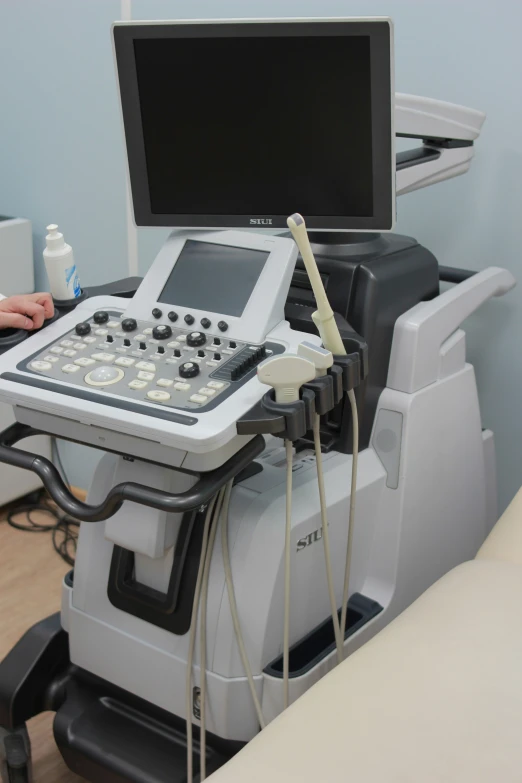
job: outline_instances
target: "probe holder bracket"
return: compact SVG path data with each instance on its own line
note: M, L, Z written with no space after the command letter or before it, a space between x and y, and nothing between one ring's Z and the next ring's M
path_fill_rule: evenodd
M262 434L272 434L290 441L294 441L304 437L307 431L311 429L315 410L315 391L308 388L308 384L302 387L301 398L295 402L280 403L275 401L275 391L271 388L256 405L237 422L237 431L239 435Z

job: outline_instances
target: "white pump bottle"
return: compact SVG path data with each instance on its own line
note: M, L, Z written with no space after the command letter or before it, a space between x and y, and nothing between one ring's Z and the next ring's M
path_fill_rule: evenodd
M77 298L81 295L81 287L71 246L64 241L63 234L59 232L56 224L47 225L46 246L43 252L45 264L50 286L50 292L55 300L69 300Z

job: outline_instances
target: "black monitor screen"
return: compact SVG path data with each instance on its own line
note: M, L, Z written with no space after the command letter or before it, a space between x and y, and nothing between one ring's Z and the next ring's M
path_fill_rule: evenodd
M384 228L392 213L390 32L387 24L385 34L371 38L376 29L370 22L357 28L324 24L294 26L285 33L285 24L251 24L223 25L166 26L139 27L129 42L123 32L121 44L116 47L137 224L140 212L157 218L148 224L242 227L258 219L273 219L260 225L283 225L285 217L297 211L326 228L375 227ZM199 224L197 216L208 216Z
M162 303L176 305L232 316L241 316L267 260L270 253L261 251L189 240L185 244L173 269L158 299Z

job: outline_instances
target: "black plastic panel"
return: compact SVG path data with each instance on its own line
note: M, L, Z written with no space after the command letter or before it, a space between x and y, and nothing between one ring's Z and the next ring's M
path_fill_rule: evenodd
M396 234L343 236L339 234L318 239L325 244L313 246L319 270L326 283L330 303L341 324L352 329L365 340L368 346L368 374L366 379L356 390L360 426L359 449L368 447L379 397L386 385L394 328L397 318L419 302L432 299L439 294L439 271L436 257L412 238ZM304 264L298 257L296 285L291 285L285 313L293 329L317 333L310 314L315 307L311 287L307 288L303 276ZM336 449L351 454L352 446L351 418L346 399L330 414L327 426L323 423L325 439L337 437ZM346 242L341 247L334 240Z

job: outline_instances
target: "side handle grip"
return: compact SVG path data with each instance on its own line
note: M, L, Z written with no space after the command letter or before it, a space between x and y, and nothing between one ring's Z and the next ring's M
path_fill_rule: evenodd
M114 486L103 501L95 506L81 501L72 494L55 467L48 459L16 448L12 445L23 438L42 433L24 425L15 424L0 434L0 462L34 472L40 479L51 497L64 512L84 522L95 522L105 520L117 512L125 500L169 512L183 512L195 509L208 503L215 493L242 471L264 450L265 444L261 435L257 435L230 458L225 464L210 472L203 474L196 484L181 494L172 494L133 482L126 482Z

